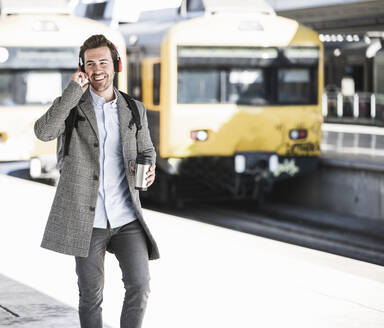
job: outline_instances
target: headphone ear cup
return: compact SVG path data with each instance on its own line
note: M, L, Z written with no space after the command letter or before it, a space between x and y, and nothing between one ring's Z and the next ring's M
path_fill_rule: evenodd
M119 55L117 47L112 43L113 46L115 50L116 54L116 59L114 63L114 66L115 72L121 72L122 70L122 64L120 55Z
M84 72L85 72L85 69L82 58L79 56L79 62L78 67L79 65L79 71Z
M114 69L116 73L119 72L123 71L122 70L122 66L120 58L116 60L115 59L114 65Z

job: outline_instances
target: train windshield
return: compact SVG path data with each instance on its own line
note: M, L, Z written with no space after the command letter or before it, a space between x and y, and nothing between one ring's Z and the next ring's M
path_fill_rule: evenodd
M288 69L279 69L278 72L277 97L278 102L283 104L287 103L291 103L306 104L311 103L311 87L310 70L303 68L290 68Z
M236 69L231 70L207 69L184 69L179 71L178 88L178 103L230 103L255 104L266 104L267 102L265 91L264 76L262 71L257 69L242 70Z
M6 70L0 71L0 106L31 105L44 105L49 104L57 97L61 95L62 91L69 82L73 70L44 70L34 69L32 70Z
M230 49L216 49L179 47L178 66L178 104L232 104L261 106L266 105L304 105L317 104L318 55L318 49L314 48L304 49L300 48L256 50L252 48L237 49L232 52L233 56L229 58Z

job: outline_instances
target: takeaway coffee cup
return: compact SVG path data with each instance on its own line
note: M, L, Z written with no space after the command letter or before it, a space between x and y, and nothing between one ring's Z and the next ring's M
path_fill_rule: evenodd
M143 191L147 190L146 174L151 166L151 162L149 158L142 157L138 157L136 160L135 181L135 189Z

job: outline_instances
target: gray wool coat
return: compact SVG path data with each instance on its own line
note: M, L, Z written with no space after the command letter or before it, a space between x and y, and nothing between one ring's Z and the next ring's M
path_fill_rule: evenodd
M64 157L61 169L61 174L43 238L41 246L54 251L75 256L87 257L88 255L93 227L99 183L98 178L100 174L98 131L96 118L89 89L84 92L76 82L71 81L63 92L62 96L56 99L46 113L36 121L34 128L36 136L43 141L48 141L59 138L65 137L65 120L73 107L77 106L79 119L75 125L71 136L68 155ZM149 259L155 259L159 258L158 248L153 237L144 221L138 192L134 186L134 175L129 169L129 162L135 160L138 153L143 153L155 162L156 154L149 133L145 107L141 102L136 101L141 117L142 129L138 131L136 141L136 125L129 127L132 116L131 111L122 95L115 89L117 96L117 103L125 171L133 204L138 219L146 233Z

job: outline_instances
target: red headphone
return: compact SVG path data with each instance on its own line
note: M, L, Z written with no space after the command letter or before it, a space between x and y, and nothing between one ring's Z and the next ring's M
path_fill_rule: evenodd
M113 47L114 46L116 53L116 60L114 60L114 68L115 72L121 72L122 70L122 63L121 58L117 50L116 46L112 43ZM79 64L78 64L80 72L85 72L85 68L84 65L83 60L80 55L79 58Z

